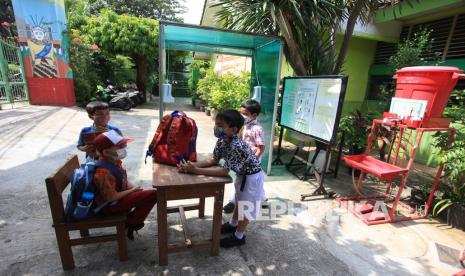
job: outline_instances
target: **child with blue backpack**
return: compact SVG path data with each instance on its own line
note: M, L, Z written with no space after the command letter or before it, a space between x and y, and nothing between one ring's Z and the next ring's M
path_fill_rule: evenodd
M126 223L127 231L127 236L130 240L134 240L133 232L138 230L144 227L144 222L157 200L156 190L151 189L145 190L139 186L135 186L128 181L126 170L123 167L122 161L126 156L126 144L133 139L124 138L114 130L110 130L99 135L94 139L93 144L99 157L99 162L109 163L115 166L122 176L122 179L117 179L111 171L102 166L97 166L94 176L94 182L96 193L95 201L98 206L106 204L101 211L105 214L128 212Z
M110 120L110 111L109 106L107 103L100 101L94 101L90 102L86 105L86 110L90 119L93 120L93 124L91 126L82 128L77 145L78 149L86 153L86 162L90 161L94 161L98 159L98 156L96 155L95 148L91 143L85 143L85 135L93 133L100 133L105 132L110 130L114 130L122 136L122 132L116 127L108 124Z

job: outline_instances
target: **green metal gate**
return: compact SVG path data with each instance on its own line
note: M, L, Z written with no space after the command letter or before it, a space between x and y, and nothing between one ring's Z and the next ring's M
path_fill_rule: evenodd
M21 54L20 48L0 40L0 104L11 103L25 101L29 101L29 95L26 83L25 72Z

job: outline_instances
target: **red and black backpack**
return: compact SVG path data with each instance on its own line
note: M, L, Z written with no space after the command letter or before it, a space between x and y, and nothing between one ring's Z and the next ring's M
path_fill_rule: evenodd
M146 156L153 155L153 162L173 165L177 165L182 160L196 161L197 157L196 148L196 141L198 129L194 120L181 111L174 111L171 114L164 116L157 129L154 137L148 149Z

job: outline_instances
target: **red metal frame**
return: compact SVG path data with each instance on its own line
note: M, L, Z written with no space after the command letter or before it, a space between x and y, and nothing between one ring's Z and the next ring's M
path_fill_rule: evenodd
M368 143L366 152L361 155L346 156L342 158L350 167L362 171L356 185L357 194L351 197L343 197L335 199L341 204L367 224L371 225L419 219L426 217L430 209L444 166L443 162L441 162L436 173L433 185L423 212L415 210L400 201L401 194L406 184L410 170L414 162L414 158L419 145L425 132L430 132L445 131L449 132L448 146L452 143L455 135L455 129L449 127L450 120L442 118L433 118L427 122L405 121L390 118L389 120L373 120L371 131L368 137ZM387 125L398 129L395 150L391 163L384 162L375 158L370 155L377 125ZM371 174L381 180L388 182L385 194L365 197L358 193L362 189L364 179L367 173ZM403 154L406 154L407 148L403 143L410 143L411 137L416 132L416 136L415 141L409 150L409 159L406 167L399 166L398 162L399 154L402 147L404 151ZM369 211L372 206L373 200L382 199L384 206L377 206L387 211L389 207L388 216L383 212L376 210ZM401 178L400 184L395 198L391 197L391 189L392 183L399 175ZM409 210L412 215L399 215L396 213L399 206ZM385 114L385 118L389 118L389 114ZM364 204L366 200L370 205ZM391 201L387 205L385 201ZM392 144L389 150L392 151ZM417 127L422 125L427 127Z

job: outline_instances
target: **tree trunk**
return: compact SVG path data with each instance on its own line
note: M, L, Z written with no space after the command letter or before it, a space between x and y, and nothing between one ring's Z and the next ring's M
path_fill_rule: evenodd
M135 58L137 71L136 82L139 91L143 94L144 100L145 102L146 100L146 80L147 62L147 58L144 56L136 56Z
M357 0L357 1L350 13L347 22L347 24L344 36L339 53L337 59L333 72L334 74L338 74L341 72L341 68L344 62L347 52L352 36L355 25L360 14L366 1L367 0Z
M290 24L287 18L280 12L279 16L277 16L277 22L276 22L279 26L280 30L283 32L286 43L288 47L291 61L290 62L293 66L294 71L298 76L302 76L306 75L306 68L303 59L301 55L293 34L291 28Z

